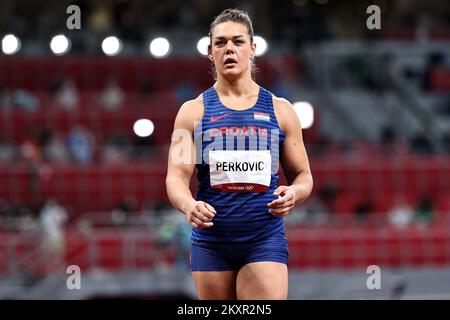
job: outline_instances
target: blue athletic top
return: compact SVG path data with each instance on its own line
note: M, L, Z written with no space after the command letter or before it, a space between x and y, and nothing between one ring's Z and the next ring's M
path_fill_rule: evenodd
M194 133L196 156L197 177L199 182L196 200L208 203L214 207L217 213L213 219L214 226L200 230L193 228L192 233L192 241L196 242L215 243L238 242L262 240L285 231L283 219L273 216L268 210L267 204L278 197L272 194L278 185L279 150L285 138L285 133L279 127L274 111L272 100L272 94L260 86L257 103L246 110L234 110L222 105L214 86L203 92L204 113L201 122L196 127ZM219 189L211 186L211 180L209 160L209 153L215 150L263 150L267 154L270 149L271 166L266 186L239 184L228 184L226 188ZM248 161L221 164L223 168L243 171L257 168L260 157L256 156Z

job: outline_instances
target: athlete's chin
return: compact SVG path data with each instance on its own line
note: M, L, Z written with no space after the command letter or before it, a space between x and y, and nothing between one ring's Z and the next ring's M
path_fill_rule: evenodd
M241 70L237 68L232 68L230 69L226 69L222 71L223 78L224 77L228 79L234 79L238 78L243 74L243 70Z

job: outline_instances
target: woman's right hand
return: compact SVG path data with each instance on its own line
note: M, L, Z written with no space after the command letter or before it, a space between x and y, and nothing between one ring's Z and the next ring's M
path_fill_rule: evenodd
M185 212L188 223L194 228L198 229L202 229L207 228L213 226L213 222L211 221L214 217L217 212L212 206L205 202L201 201L195 201L189 206Z

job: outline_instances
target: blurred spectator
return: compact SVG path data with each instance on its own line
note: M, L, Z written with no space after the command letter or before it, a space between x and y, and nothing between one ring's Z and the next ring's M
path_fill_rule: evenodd
M65 208L59 205L57 201L50 199L45 203L40 212L40 217L43 239L43 249L48 272L54 272L52 271L63 272L65 249L65 239L64 226L68 219L68 214Z
M413 217L414 221L417 225L421 227L426 227L432 222L434 214L433 211L434 209L432 200L428 197L422 197L417 203L414 210L414 213Z
M69 162L70 158L66 145L62 136L57 132L53 132L46 144L44 145L43 150L45 158L52 163L64 163Z
M67 138L67 142L68 148L73 158L77 163L85 165L90 163L93 161L94 155L95 139L92 133L85 128L81 126L77 125L70 131Z
M367 222L369 218L369 215L374 212L373 206L373 202L369 199L364 199L364 200L357 204L354 210L356 217L357 221L360 222Z
M12 99L12 103L15 109L20 109L32 112L37 111L40 105L39 103L39 99L31 93L23 89L19 89L14 91Z
M5 139L1 138L0 139L0 164L5 164L10 162L13 160L15 152L13 146L6 141Z
M69 111L73 111L77 109L79 105L79 94L77 89L73 80L69 78L64 81L56 91L54 98L54 103L58 108Z
M308 200L301 204L297 205L294 209L289 215L285 217L285 222L292 225L299 224L303 224L311 226L318 226L327 224L329 222L330 214L329 210L327 207L319 197L313 194Z
M103 161L107 163L123 163L128 159L128 155L130 151L130 142L127 136L123 134L119 133L115 133L108 137L104 146L103 153Z
M330 211L329 209L321 199L320 197L314 195L306 202L307 206L307 211L309 215L311 224L314 225L323 225L329 222L330 218Z
M172 245L174 252L174 266L178 272L182 272L183 273L189 270L190 239L191 235L191 226L186 221L185 216L175 209L167 206L166 208L162 209L163 217L163 221L158 231L158 234L161 246Z
M18 213L18 217L16 225L17 229L22 232L28 232L37 231L39 228L38 222L30 208L26 206L21 206Z
M394 130L390 125L389 127L388 125L383 127L380 134L380 138L381 148L382 148L381 153L387 155L391 155L396 153L396 135Z
M125 198L117 204L116 205L111 212L111 219L114 224L119 225L124 224L131 213L137 211L137 207L136 202L131 196Z
M376 89L376 84L374 78L373 70L368 57L359 55L355 55L347 58L345 64L345 66L349 72L353 79L355 84L361 85L364 89L371 90Z
M331 181L326 181L323 185L319 190L319 196L325 207L328 208L332 211L333 206L338 195L341 191L339 186L337 182Z
M39 129L37 136L37 143L38 143L40 148L43 149L44 149L45 145L47 145L53 133L52 130L47 127L43 127Z
M11 97L9 91L4 87L0 85L0 110L4 109L5 110L9 110L11 107Z
M446 117L450 117L450 94L448 95L447 95L443 103L441 108L442 110L442 114Z
M428 155L433 153L433 148L432 144L427 135L427 132L425 128L426 127L420 126L418 130L415 133L410 139L410 150L414 153L418 155Z
M398 229L402 229L408 226L412 222L413 216L413 207L409 206L403 197L398 196L395 201L392 207L387 214L388 220L391 225Z
M17 219L17 211L12 204L10 204L7 200L0 198L0 230L10 230L14 228L16 217Z
M136 136L134 140L134 150L133 155L141 159L148 159L154 156L156 152L155 144L153 140L152 136L146 137L142 137Z
M122 106L125 100L125 94L123 90L119 86L116 80L111 79L106 86L99 96L98 102L101 107L106 110L110 111L114 111L119 110Z
M6 214L7 204L6 206L6 201L2 199L0 199L0 231L7 230L8 228L8 220Z
M450 155L450 131L444 133L442 140L442 148L445 153L449 155Z
M32 164L36 164L40 162L42 157L41 149L37 140L32 132L30 132L24 139L20 147L20 153L21 159L25 160L28 163Z
M445 64L445 53L437 51L428 54L427 59L426 65L424 73L423 80L424 81L423 86L425 91L433 91L433 75L435 71L436 70L444 66Z
M31 93L24 89L19 89L12 91L10 91L0 85L0 109L9 110L20 110L20 109L33 112L37 110L40 106L39 99Z
M284 219L286 226L308 225L310 224L309 215L306 206L302 203L303 204L296 205L288 215L284 217Z
M374 68L375 76L378 88L382 91L392 89L393 85L401 80L401 68L396 55L392 52L389 52L382 55L377 63L377 68Z

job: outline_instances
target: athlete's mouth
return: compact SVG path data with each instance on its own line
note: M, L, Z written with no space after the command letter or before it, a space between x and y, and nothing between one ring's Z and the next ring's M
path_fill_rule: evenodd
M232 58L229 58L225 59L224 65L227 66L236 64L238 62L234 59Z

